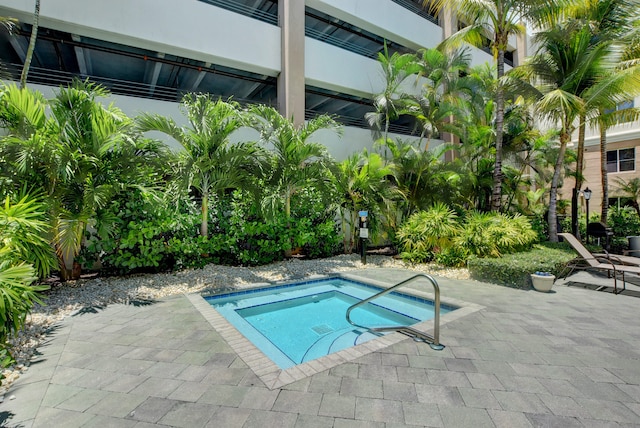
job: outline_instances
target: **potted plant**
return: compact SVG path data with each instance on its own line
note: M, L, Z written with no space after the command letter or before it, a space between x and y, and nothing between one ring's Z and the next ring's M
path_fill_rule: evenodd
M551 272L541 271L537 271L533 274L531 274L531 279L534 289L541 292L549 292L552 287L556 277Z

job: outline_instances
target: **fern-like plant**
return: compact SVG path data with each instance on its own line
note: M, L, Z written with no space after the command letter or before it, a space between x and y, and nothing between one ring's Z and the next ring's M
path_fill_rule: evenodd
M13 264L26 263L33 266L36 276L46 278L57 265L56 257L52 247L45 236L49 233L49 225L46 220L45 207L38 199L25 194L21 196L14 202L8 196L0 206L0 260L10 260Z
M536 242L537 236L536 232L532 229L530 221L525 217L518 214L512 216L500 213L491 212L485 213L474 211L468 215L460 234L455 238L455 245L467 249L469 253L473 254L479 257L498 257L502 254L515 252L526 249Z
M455 212L442 203L437 203L427 210L418 212L409 217L405 223L398 229L397 236L401 251L401 256L403 259L413 263L428 261L433 259L435 253L450 247L453 242L453 238L458 234L459 230L458 218Z
M0 367L5 367L13 361L7 345L8 338L23 327L28 313L30 312L34 303L41 303L39 292L46 290L48 286L36 286L30 285L40 276L46 276L55 265L56 258L50 245L42 235L48 231L47 224L44 220L44 212L42 204L36 199L25 195L13 203L9 197L0 206Z

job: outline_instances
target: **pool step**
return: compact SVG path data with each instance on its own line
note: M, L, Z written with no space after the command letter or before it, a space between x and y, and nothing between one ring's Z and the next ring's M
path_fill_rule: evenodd
M381 336L383 334L367 331L363 331L353 328L345 328L325 335L313 344L306 352L301 362L309 361L353 346Z

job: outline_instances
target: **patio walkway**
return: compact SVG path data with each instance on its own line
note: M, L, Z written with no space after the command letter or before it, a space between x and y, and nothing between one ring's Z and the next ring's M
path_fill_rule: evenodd
M58 325L28 371L16 382L0 407L0 425L11 427L141 427L158 426L195 427L391 427L414 426L447 427L640 427L640 299L631 295L615 295L557 283L552 293L518 290L472 281L438 279L443 299L452 298L475 304L480 309L443 322L440 341L447 346L443 351L433 351L426 345L407 339L271 390L212 326L188 295L140 305L112 305L105 308L86 308ZM391 284L413 275L411 271L379 268L354 271L357 275ZM603 279L580 273L569 278L573 286L577 282L594 283Z

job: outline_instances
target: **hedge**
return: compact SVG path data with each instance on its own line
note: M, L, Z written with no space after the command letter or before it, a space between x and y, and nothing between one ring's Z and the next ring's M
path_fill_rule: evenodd
M504 255L499 258L475 258L468 261L468 268L472 279L526 290L532 286L530 274L539 271L550 272L558 277L568 262L578 256L567 244L545 242L534 246L532 250Z

